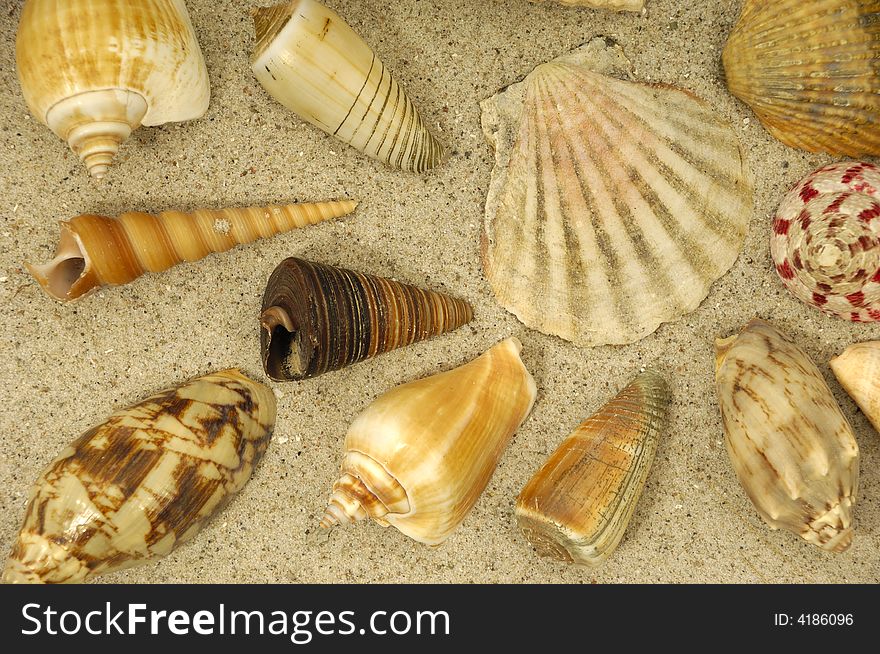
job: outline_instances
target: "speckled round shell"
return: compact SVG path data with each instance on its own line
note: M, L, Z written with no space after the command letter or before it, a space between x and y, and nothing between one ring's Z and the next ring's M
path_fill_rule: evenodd
M880 76L876 65L880 54L880 0L746 0L739 20L732 32L722 54L727 86L734 95L749 105L771 134L785 144L812 152L825 152L836 155L855 156L880 154Z
M857 322L880 320L880 183L880 169L872 163L858 162L842 162L819 169L802 180L785 196L776 213L771 234L771 252L777 272L788 290L800 300L818 308L825 313Z

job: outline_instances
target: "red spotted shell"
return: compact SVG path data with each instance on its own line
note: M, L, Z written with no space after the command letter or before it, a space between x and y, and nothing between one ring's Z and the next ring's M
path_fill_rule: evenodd
M782 201L774 220L771 238L771 252L778 274L789 291L799 299L829 314L857 322L880 321L880 168L870 163L849 161L833 164L817 170L798 183Z

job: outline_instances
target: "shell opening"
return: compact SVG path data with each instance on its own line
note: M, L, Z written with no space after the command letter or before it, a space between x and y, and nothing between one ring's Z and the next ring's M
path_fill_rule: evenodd
M60 239L54 258L47 263L34 265L29 263L24 263L26 267L46 292L55 298L64 301L71 300L81 296L96 286L90 275L91 265L87 255L79 239L67 223L62 222Z
M261 314L261 324L266 332L265 336L266 342L264 366L267 373L273 380L282 381L303 376L306 372L304 363L301 355L302 349L300 344L301 332L295 325L291 316L284 308L276 305L268 308Z

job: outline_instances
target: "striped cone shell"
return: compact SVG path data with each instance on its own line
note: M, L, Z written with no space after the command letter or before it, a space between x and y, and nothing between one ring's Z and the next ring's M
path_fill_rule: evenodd
M518 524L526 537L540 555L590 566L597 566L609 557L621 540L634 511L651 467L670 399L666 382L658 373L649 370L640 374L615 397L577 428L556 450L525 486L516 501L515 513Z
M799 182L785 197L778 208L773 224L770 246L776 270L788 290L801 301L818 308L825 313L857 322L880 321L880 190L880 170L875 164L851 161L833 164L817 170Z
M460 327L472 319L472 307L465 301L384 278L289 257L277 267L270 277L263 299L261 342L262 358L266 374L275 381L297 380L316 376Z
M67 448L44 471L33 487L24 522L5 567L4 583L75 583L162 557L193 536L243 488L267 446L274 425L276 405L272 390L232 369L200 377L150 397L130 407L113 413L105 422L89 430Z
M483 265L498 301L528 326L586 346L632 343L699 306L712 284L732 266L742 248L752 208L752 187L744 155L734 131L710 107L689 93L666 86L632 83L593 70L615 72L595 42L537 68L522 81L483 103L483 128L496 150L496 163L487 199L483 240Z
M727 85L731 93L750 106L766 129L784 144L809 151L854 157L880 154L880 79L876 63L880 55L880 0L745 0L741 15L725 46L722 57Z
M125 284L148 272L163 271L179 263L196 261L214 252L223 252L235 246L348 214L358 205L355 201L339 201L237 209L201 210L191 213L169 211L154 215L138 212L129 212L113 218L88 214L60 222L61 236L55 257L50 262L40 265L24 264L49 295L62 301L73 300L103 285Z
M336 13L315 0L293 0L277 6L253 9L257 45L251 60L253 72L260 83L272 97L310 123L371 157L394 167L410 171L423 172L439 164L444 156L443 147L427 128L419 113L403 89L368 44Z

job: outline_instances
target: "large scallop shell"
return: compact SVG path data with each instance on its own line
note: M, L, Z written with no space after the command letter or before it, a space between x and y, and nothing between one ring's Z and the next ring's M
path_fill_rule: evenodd
M271 390L232 369L197 378L152 396L128 408L114 413L103 423L89 430L62 452L43 472L32 489L25 519L6 566L2 581L9 583L76 583L102 574L146 563L164 555L191 538L245 485L268 444L275 419L275 399Z
M710 106L688 93L668 86L633 83L603 73L623 75L630 65L618 48L599 38L568 55L539 66L522 81L483 103L483 129L497 154L486 205L483 245L483 265L498 301L528 326L582 345L620 344L638 341L665 323L697 308L713 283L731 267L742 248L752 209L752 188L745 158L734 131Z
M358 205L355 201L338 201L236 209L200 210L190 213L168 211L153 215L137 212L129 212L113 218L88 214L60 222L61 236L55 257L47 263L38 265L26 264L27 268L49 295L63 301L73 300L103 285L125 284L148 272L162 271L182 262L196 261L214 252L222 252L238 245L348 214Z
M618 11L641 11L645 5L645 0L529 0L534 3L553 1L567 6L586 7L600 9L606 9Z
M805 177L786 195L778 208L772 229L770 247L776 270L785 285L794 296L828 314L858 322L880 320L880 195L880 171L875 164L863 162L841 162L824 167Z
M261 346L264 369L269 377L277 381L299 380L342 368L370 357L453 330L469 322L473 314L469 303L438 292L426 290L389 279L289 257L281 263L271 275L264 294L261 322Z
M608 558L620 542L634 511L651 467L669 402L668 388L662 377L652 370L640 374L616 396L577 428L556 450L530 480L517 498L515 511L517 523L538 554L589 566L597 566Z
M878 432L880 432L880 341L872 341L852 345L846 348L841 354L830 361L830 366L841 385L856 403Z
M141 125L151 126L197 118L205 113L209 105L210 91L206 66L183 0L27 0L23 8L16 43L16 64L23 94L32 114L68 143L84 162L92 176L100 178L105 175L120 145Z
M367 43L336 13L315 0L293 0L270 8L256 8L253 12L257 43L251 62L255 77L272 97L310 123L371 157L398 168L411 171L422 172L440 163L444 153L442 145L430 132L408 96Z
M859 470L859 449L851 428L821 374L805 352L770 324L757 319L752 321L737 335L716 341L716 386L728 453L737 477L764 521L774 529L782 528L825 550L837 552L846 550L852 542L852 512L857 493Z
M352 424L345 439L345 457L321 526L326 527L370 518L384 525L390 524L419 543L438 544L446 540L462 521L483 492L511 438L530 412L536 396L535 382L520 360L521 343L509 337L466 365L397 387L376 399Z
M749 105L771 134L785 144L812 152L826 152L833 155L859 156L880 154L880 79L876 63L880 55L880 2L875 0L746 0L740 18L724 48L723 63L728 87L733 94Z

